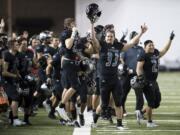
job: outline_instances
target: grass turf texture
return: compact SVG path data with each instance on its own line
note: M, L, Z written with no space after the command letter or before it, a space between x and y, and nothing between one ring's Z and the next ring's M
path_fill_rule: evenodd
M146 128L146 124L145 123L139 126L136 122L136 120L134 112L135 100L134 92L132 89L130 92L127 100L126 107L127 111L129 114L125 119L126 122L127 120L127 126L129 129L125 131L120 131L115 129L115 124L113 125L109 124L109 122L100 120L98 122L98 128L94 129L91 129L91 135L110 135L119 134L142 135L179 135L180 133L180 72L176 72L172 73L160 73L158 79L159 84L162 96L161 106L156 110L154 110L154 114L153 118L155 122L160 126L156 128ZM30 118L33 125L34 126L30 126L16 127L10 126L6 129L4 129L1 125L0 128L0 135L72 135L73 133L73 127L66 126L62 126L58 125L58 120L52 120L47 117L47 113L43 109L39 109L38 114L37 116L33 117ZM114 117L114 122L116 122L115 118Z

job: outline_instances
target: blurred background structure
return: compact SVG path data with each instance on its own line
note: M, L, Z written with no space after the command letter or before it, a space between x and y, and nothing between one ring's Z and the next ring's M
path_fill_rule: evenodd
M51 30L58 34L63 28L63 22L64 18L69 17L75 17L77 25L81 35L85 35L90 26L89 21L86 16L85 11L87 5L93 2L97 3L102 11L102 15L97 23L102 25L109 24L114 24L117 38L120 38L124 29L128 28L129 33L134 30L139 30L140 25L144 23L144 22L148 25L149 29L145 36L143 36L141 43L148 39L152 39L159 50L160 50L169 37L171 30L175 31L176 36L170 49L166 56L161 59L161 70L180 70L180 45L178 45L180 42L180 38L178 38L180 34L180 17L179 19L180 11L180 0L0 0L0 18L4 18L6 23L9 27L6 24L6 30L17 32L20 35L24 30L28 31L30 35L40 32L44 30Z
M6 23L7 23L9 18L8 17L8 12L11 10L7 7L12 7L11 11L12 11L11 15L12 23L12 30L20 34L22 31L27 30L30 34L30 35L41 32L41 31L46 30L51 30L56 32L60 32L63 28L63 22L64 18L69 17L74 17L75 15L74 11L75 9L74 2L76 1L72 0L0 0L0 18L4 18ZM8 6L8 3L11 3L11 6Z

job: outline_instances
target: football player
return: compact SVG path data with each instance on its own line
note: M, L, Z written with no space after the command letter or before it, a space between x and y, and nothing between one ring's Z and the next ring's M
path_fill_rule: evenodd
M147 117L147 127L153 128L159 126L153 122L152 119L152 113L153 109L158 108L160 105L161 99L161 95L159 87L157 81L158 74L159 68L159 61L162 56L164 56L169 49L174 38L174 33L172 32L170 36L170 37L162 50L158 50L156 49L153 41L151 40L146 40L144 43L144 47L145 53L141 53L138 59L136 72L137 72L138 77L144 75L146 82L146 83L143 89L143 92L145 96L148 103L148 105L146 109Z

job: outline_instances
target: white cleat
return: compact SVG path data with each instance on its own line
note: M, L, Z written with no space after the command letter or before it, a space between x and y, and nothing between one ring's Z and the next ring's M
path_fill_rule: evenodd
M43 107L45 108L46 112L48 112L49 113L51 109L50 105L48 104L46 100L44 101L43 102Z
M116 126L116 128L122 131L127 130L129 128L122 126Z
M153 122L147 122L147 127L150 128L158 127L160 125L158 125Z
M141 114L140 110L136 110L135 112L138 125L139 124L140 125L143 119L143 115Z
M26 124L26 123L18 119L14 119L13 122L13 126L21 126Z
M93 122L91 124L92 129L93 128L97 128L97 124Z
M57 108L55 109L58 113L61 118L67 121L71 121L70 120L64 108L61 108L58 106L59 107L55 107Z
M127 113L123 113L123 117L127 117L128 113L126 112Z

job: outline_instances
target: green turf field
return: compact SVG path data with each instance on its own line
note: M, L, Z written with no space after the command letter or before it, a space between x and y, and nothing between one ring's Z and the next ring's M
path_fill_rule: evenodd
M162 95L162 100L160 108L154 111L154 118L155 122L160 126L156 128L150 128L152 129L146 128L145 124L140 125L140 126L136 124L136 122L134 112L135 99L133 89L129 94L126 106L126 108L129 114L125 119L127 123L128 130L124 131L122 131L116 130L115 125L110 125L108 122L100 120L98 122L98 128L94 129L91 129L91 135L111 135L118 134L141 135L180 135L180 73L177 72L173 73L160 73L159 76L158 80ZM74 128L66 126L62 126L58 125L58 121L56 120L51 120L47 118L47 116L46 112L42 109L40 109L37 116L35 117L31 117L31 120L33 124L33 126L27 127L26 126L22 127L14 127L10 126L9 128L5 129L0 126L0 135L72 135L73 133ZM86 135L87 133L86 132L82 133L82 134Z

